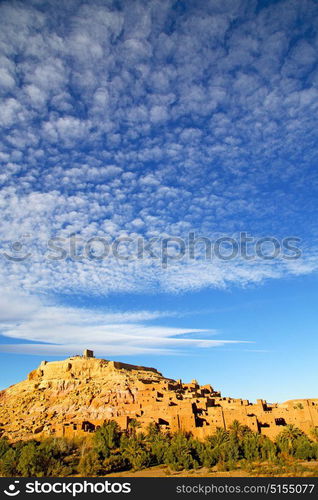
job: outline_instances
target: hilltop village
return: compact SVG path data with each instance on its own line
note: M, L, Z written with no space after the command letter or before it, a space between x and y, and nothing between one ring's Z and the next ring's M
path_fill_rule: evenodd
M189 383L166 378L155 369L96 358L91 350L85 350L82 356L76 355L62 361L42 362L39 367L28 375L28 379L12 386L0 392L0 436L6 436L13 441L51 436L66 436L83 435L93 432L108 419L115 420L123 431L127 429L130 421L134 419L139 422L141 430L146 429L149 423L155 423L162 431L173 432L180 430L190 432L196 437L200 439L213 434L218 427L227 429L235 419L252 430L274 439L287 424L293 424L305 432L318 425L318 399L300 399L287 401L281 404L270 404L260 398L254 405L246 399L235 399L223 396L210 385L201 386L194 380Z

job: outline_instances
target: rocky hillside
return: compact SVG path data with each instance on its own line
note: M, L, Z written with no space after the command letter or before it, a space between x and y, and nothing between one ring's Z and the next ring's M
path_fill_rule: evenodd
M6 436L12 441L50 436L64 436L85 435L92 432L106 420L114 419L124 431L130 426L132 420L137 421L141 429L146 429L150 423L155 423L161 430L175 432L181 430L189 432L200 438L213 434L218 427L226 429L236 420L253 430L273 438L288 424L296 425L305 432L310 432L313 427L318 426L318 399L301 399L288 401L282 404L269 404L260 398L254 405L245 399L236 399L222 396L209 385L201 386L194 380L188 384L165 378L156 369L136 366L102 359L95 359L90 351L85 351L84 356L74 356L62 361L52 362L43 361L39 367L30 373L27 380L12 386L0 393L0 436Z
M91 421L102 420L118 415L115 408L134 404L139 390L152 384L164 381L168 381L155 369L130 365L91 357L75 356L62 361L50 362L43 361L39 367L28 375L28 379L12 386L0 392L0 434L8 436L12 439L28 438L46 431L49 432L67 422L79 419Z

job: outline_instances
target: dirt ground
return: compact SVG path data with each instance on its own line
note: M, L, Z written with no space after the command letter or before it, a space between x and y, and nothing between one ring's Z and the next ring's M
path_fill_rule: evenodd
M219 471L215 469L201 468L195 470L185 471L172 471L166 466L157 466L137 471L126 471L117 473L109 474L108 477L269 477L267 476L276 477L318 477L318 461L313 461L311 462L299 462L291 471L286 467L283 468L267 467L263 464L260 464L253 469L253 472L237 468L236 470L228 471Z

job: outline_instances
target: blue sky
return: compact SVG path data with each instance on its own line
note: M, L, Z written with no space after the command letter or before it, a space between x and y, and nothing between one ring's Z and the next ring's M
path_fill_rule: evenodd
M0 389L18 381L42 359L58 359L92 346L98 356L155 366L168 376L188 380L195 377L202 383L211 383L225 394L253 399L283 400L294 397L317 396L317 317L314 301L317 296L317 211L318 5L316 1L133 1L67 1L34 1L0 3L0 83L1 101L0 172L1 240L0 257L1 294L0 305ZM181 242L188 243L190 233L215 243L221 236L238 242L241 232L258 241L267 238L262 255L206 258L203 246L197 243L195 257L179 254ZM298 238L299 259L284 251L286 238ZM136 251L140 242L147 245L152 239L155 256L145 250L142 259ZM279 254L272 258L269 237L281 246ZM162 262L162 241L169 241L167 262ZM70 243L75 236L79 242L76 255L70 252ZM120 242L120 254L114 254L114 242ZM225 243L222 251L232 251Z

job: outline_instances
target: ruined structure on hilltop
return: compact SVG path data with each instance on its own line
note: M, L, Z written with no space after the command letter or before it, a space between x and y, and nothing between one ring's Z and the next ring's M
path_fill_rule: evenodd
M215 432L218 427L226 429L235 419L254 430L273 438L288 424L293 424L306 432L318 424L318 399L305 399L288 401L282 404L269 404L259 399L255 405L246 400L223 397L209 385L200 386L195 380L187 384L163 377L156 369L137 366L94 358L93 351L85 350L83 356L74 356L62 361L50 362L43 361L40 366L29 374L28 379L0 392L0 436L6 436L12 440L58 436L84 435L93 431L107 419L115 419L123 430L127 429L130 420L135 419L141 424L140 428L144 429L152 422L157 424L162 430L174 432L179 430L190 431L198 438L203 438Z

